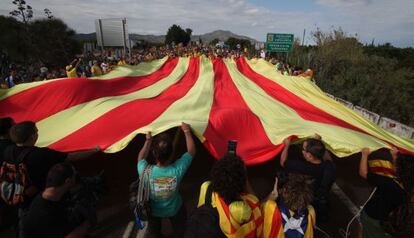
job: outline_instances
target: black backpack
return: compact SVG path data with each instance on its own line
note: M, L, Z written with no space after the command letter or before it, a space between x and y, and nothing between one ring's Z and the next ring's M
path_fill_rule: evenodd
M211 206L211 201L212 191L211 184L207 189L206 193L205 204L194 210L190 216L187 221L185 235L184 233L184 238L202 238L206 237L213 238L223 238L227 237L222 233L219 223L219 216L217 210Z

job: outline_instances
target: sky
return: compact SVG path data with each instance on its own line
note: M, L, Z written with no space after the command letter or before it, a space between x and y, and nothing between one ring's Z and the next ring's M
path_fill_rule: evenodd
M191 28L194 34L202 34L217 30L229 30L236 34L248 36L264 42L267 33L292 33L301 40L305 28L306 30L305 44L313 44L311 32L319 28L325 32L340 27L350 35L356 35L362 43L370 43L374 40L375 44L382 44L387 42L399 47L414 47L414 0L268 0L128 0L27 0L25 1L35 9L34 17L42 17L44 8L50 9L55 17L63 19L73 30L79 33L89 33L95 31L94 19L102 18L127 18L129 33L164 35L172 24L178 24L184 28ZM0 0L0 15L8 15L13 8L12 0Z

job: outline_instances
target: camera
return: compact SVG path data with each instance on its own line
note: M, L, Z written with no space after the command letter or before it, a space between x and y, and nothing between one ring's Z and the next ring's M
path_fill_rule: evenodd
M236 153L237 141L235 140L229 140L228 143L228 148L227 153L230 155L236 155Z

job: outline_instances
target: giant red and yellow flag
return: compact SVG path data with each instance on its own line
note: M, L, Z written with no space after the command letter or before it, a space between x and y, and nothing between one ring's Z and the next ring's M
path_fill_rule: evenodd
M122 66L103 76L88 79L84 78L71 78L23 84L8 90L0 90L0 117L10 116L17 121L30 120L35 121L39 130L38 146L44 146L63 151L72 151L92 148L98 145L110 153L120 151L139 133L151 132L156 134L185 122L191 124L195 134L203 143L213 156L220 157L225 153L228 140L238 140L237 153L243 157L247 164L256 164L269 160L282 150L282 140L289 136L308 137L316 133L320 134L330 150L338 156L343 157L358 152L365 146L373 150L380 148L395 146L403 152L414 153L414 141L387 132L346 107L325 95L315 84L303 78L284 76L277 72L271 64L263 60L231 59L210 59L203 57L195 58L166 58L134 66Z

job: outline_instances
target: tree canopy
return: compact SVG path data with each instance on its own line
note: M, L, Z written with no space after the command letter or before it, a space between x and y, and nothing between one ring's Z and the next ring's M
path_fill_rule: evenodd
M186 30L182 29L179 25L174 24L168 29L165 40L165 44L169 45L175 43L173 44L177 44L181 43L185 46L191 41L191 37L192 31L190 28L184 29Z
M408 48L403 49L394 47L390 44L378 45L379 46L369 45L365 46L360 43L356 35L348 35L341 28L335 29L330 32L323 32L318 29L312 34L316 45L302 47L295 43L293 50L289 55L289 60L293 65L298 66L309 67L313 69L315 73L314 77L319 87L326 92L377 113L381 115L401 122L414 127L414 104L412 103L414 98L414 48Z

